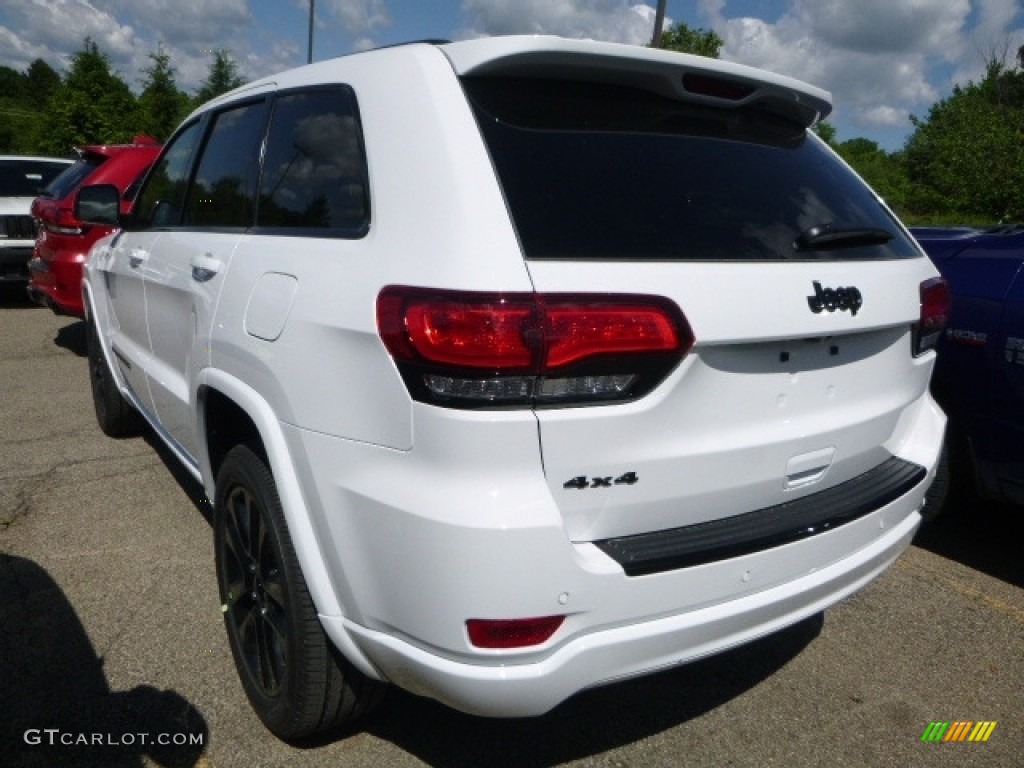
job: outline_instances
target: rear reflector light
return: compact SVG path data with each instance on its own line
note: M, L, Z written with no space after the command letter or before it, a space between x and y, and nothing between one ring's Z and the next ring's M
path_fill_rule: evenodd
M920 286L920 318L913 328L913 354L917 356L935 348L949 320L951 309L951 296L947 282L940 276L922 282Z
M394 358L414 399L457 407L581 404L635 398L650 391L686 354L695 342L688 324L678 307L665 297L593 294L492 294L446 291L390 286L381 291L377 304L378 329L385 346Z
M565 616L554 616L533 618L492 620L484 619L471 619L466 622L467 630L471 644L479 648L500 649L519 648L540 645L549 639L563 623Z

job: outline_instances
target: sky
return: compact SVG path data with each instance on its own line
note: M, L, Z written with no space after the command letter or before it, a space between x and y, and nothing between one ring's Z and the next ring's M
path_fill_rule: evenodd
M931 106L951 93L954 85L982 79L986 61L1003 57L1011 66L1024 39L1024 0L668 0L666 27L676 22L717 32L724 39L721 58L804 80L832 92L838 140L866 137L891 152L901 148L912 130L911 115L926 117ZM22 72L38 57L62 73L89 35L128 84L138 92L151 54L161 45L170 55L179 87L194 94L208 73L214 49L228 49L246 80L307 63L310 0L1 0L0 5L0 64ZM504 34L539 33L643 45L651 39L657 0L315 0L314 60L321 60L376 46L423 39L461 39Z

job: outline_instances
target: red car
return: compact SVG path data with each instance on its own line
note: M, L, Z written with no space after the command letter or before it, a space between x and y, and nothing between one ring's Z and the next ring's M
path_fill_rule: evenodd
M30 279L28 291L33 301L51 308L55 313L84 317L81 293L82 265L92 245L101 237L111 232L110 228L86 225L74 217L74 204L78 189L85 184L113 184L121 191L121 213L127 213L131 207L137 182L159 154L161 145L149 136L136 136L132 144L88 146L77 148L79 160L53 180L33 202L31 212L37 223L38 234L32 259L29 263Z

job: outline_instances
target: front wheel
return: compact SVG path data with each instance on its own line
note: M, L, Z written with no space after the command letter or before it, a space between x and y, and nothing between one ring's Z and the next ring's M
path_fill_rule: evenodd
M237 671L251 705L268 729L282 739L298 739L330 730L364 713L381 697L382 685L365 677L341 657L325 635L298 564L271 472L263 459L247 445L239 445L227 453L216 480L214 523L216 567L226 628Z
M104 433L111 437L123 437L136 435L141 432L143 425L142 417L120 392L101 347L94 319L89 317L86 321L86 340L89 371L92 395L97 422Z

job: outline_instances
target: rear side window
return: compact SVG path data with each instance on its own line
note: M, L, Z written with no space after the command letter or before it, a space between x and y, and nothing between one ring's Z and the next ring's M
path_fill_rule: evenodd
M263 175L260 187L257 227L266 232L358 237L366 233L369 222L369 200L366 165L360 126L353 93L348 87L283 94L276 99L265 154Z
M209 136L203 149L194 180L190 186L186 199L184 225L191 227L219 227L234 228L252 226L255 209L255 193L258 169L257 160L265 129L266 103L259 101L219 112L213 118Z
M726 110L684 103L631 87L526 78L468 78L463 81L499 177L527 259L594 260L769 261L800 259L883 259L917 257L919 253L869 188L799 125L753 107ZM860 233L854 238L821 237L823 231Z

